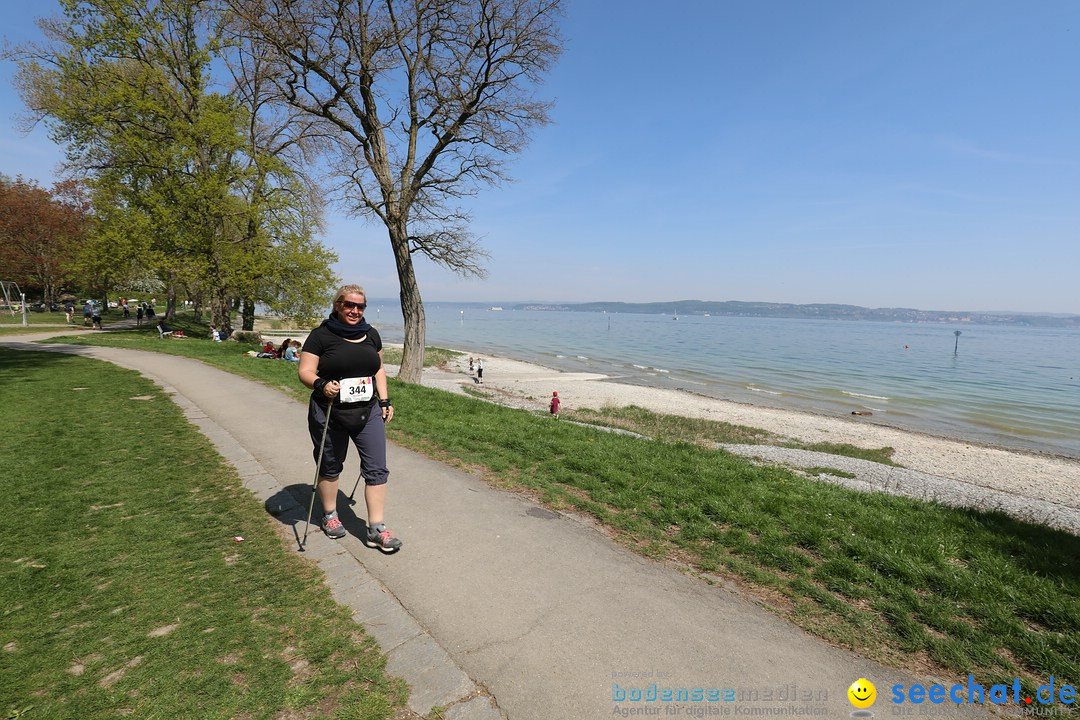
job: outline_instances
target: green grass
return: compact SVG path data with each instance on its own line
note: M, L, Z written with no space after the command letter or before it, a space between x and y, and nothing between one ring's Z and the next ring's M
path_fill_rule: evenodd
M5 457L5 528L0 540L0 713L28 718L203 717L389 718L399 712L407 692L402 682L385 678L379 648L331 597L319 570L287 548L282 531L241 484L237 476L159 388L137 374L103 362L59 354L0 351L0 397L13 423L0 438L0 457Z
M67 325L65 312L61 311L55 312L48 311L44 312L31 311L27 313L27 324L32 325L55 325L62 326ZM22 326L22 318L21 313L16 313L13 317L8 311L1 311L0 316L0 327L13 325ZM121 309L111 308L102 312L102 321L103 327L123 319ZM84 324L84 319L82 313L82 305L77 305L74 311L72 327L90 329L89 323ZM134 310L131 310L132 319L135 315Z
M574 421L619 428L647 436L673 442L684 442L710 446L717 444L778 444L784 447L796 448L868 460L895 466L891 459L894 449L889 447L871 449L861 448L849 444L827 443L804 443L790 442L763 429L717 421L657 413L637 406L629 406L620 408L584 409L562 412L563 417Z
M399 413L389 432L396 442L482 473L498 485L526 490L550 506L588 513L610 528L625 544L653 557L677 559L704 573L733 578L783 614L814 633L875 659L908 668L934 666L958 676L971 672L990 681L1020 676L1030 690L1053 674L1059 683L1080 681L1080 538L996 513L952 508L883 494L866 494L818 482L781 468L755 466L742 459L691 443L640 439L552 420L540 414L505 408L437 390L394 383L393 393Z
M296 364L247 356L246 351L262 349L258 344L245 345L233 342L216 343L208 340L208 327L185 316L178 316L177 321L169 324L171 328L184 331L188 337L181 339L159 338L154 324L137 329L79 336L63 336L53 338L43 342L116 347L159 352L198 359L220 369L250 378L304 400L311 392L298 381ZM425 354L425 366L435 366L460 353L438 348L427 348ZM400 364L401 349L388 347L384 351L384 361L390 364Z
M711 447L714 442L767 442L765 431L706 421L687 421L635 409L602 412L655 439L645 440L551 419L546 414L510 409L462 396L390 380L398 415L388 430L395 442L482 474L496 485L524 490L553 507L583 512L598 519L629 547L650 557L674 559L695 569L707 580L714 574L735 581L779 613L818 635L883 663L914 669L938 668L942 674L960 676L970 673L987 682L1020 677L1029 691L1053 674L1058 684L1080 682L1080 537L1016 520L1001 513L959 509L882 494L865 494L815 481L779 467L761 467ZM219 367L219 344L153 341L148 348L199 355ZM229 361L247 377L264 362ZM113 334L101 334L90 339L102 343Z
M66 316L64 312L36 312L32 311L27 313L27 321L29 325L39 325L43 324L62 325L66 325ZM13 325L22 326L22 315L18 312L13 316L6 309L0 312L0 326ZM77 309L75 318L75 325L81 326L82 320L81 307Z
M853 479L857 477L854 473L852 473L834 468L818 466L806 468L800 468L803 472L811 476L818 476L824 474L831 475L837 477Z
M782 447L795 448L871 461L891 466L900 467L897 463L893 462L892 457L895 451L893 447L887 447L868 449L844 443L832 443L826 442L812 443L784 442Z
M455 357L463 355L461 352L440 348L427 346L425 350L424 367L442 367ZM400 365L403 352L402 348L392 347L385 347L383 353L384 363L395 365Z
M0 325L0 337L5 336L11 336L31 334L40 334L44 332L49 332L51 329L47 327L43 327L39 325L31 325L24 327L20 325L16 326L6 326Z
M188 337L181 339L159 338L155 324L145 325L136 329L78 336L63 336L50 339L44 342L82 345L105 346L159 352L197 359L224 370L250 378L299 397L311 391L302 386L297 377L297 365L278 360L256 358L245 355L246 351L262 349L258 344L245 345L233 342L216 343L209 340L207 326L197 323L188 316L179 316L176 322L169 323L171 328L183 331Z

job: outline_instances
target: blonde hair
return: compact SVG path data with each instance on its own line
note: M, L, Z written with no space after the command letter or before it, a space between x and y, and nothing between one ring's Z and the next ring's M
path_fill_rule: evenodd
M355 284L349 284L351 285L346 285L337 290L333 302L334 307L337 308L343 300L346 295L353 294L359 294L364 297L364 301L366 304L366 292L362 286Z

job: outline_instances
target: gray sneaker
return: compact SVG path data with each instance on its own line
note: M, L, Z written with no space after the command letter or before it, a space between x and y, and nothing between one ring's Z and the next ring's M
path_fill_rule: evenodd
M327 536L332 539L339 539L343 537L347 534L343 525L336 512L324 515L322 522L322 529Z
M398 551L402 546L402 541L394 537L391 531L388 530L382 522L374 526L368 526L366 534L365 544L369 547L378 548L387 552Z

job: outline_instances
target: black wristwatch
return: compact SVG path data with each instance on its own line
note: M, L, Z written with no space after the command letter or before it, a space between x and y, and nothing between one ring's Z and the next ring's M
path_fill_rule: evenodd
M383 408L390 407L391 403L389 399L380 399L379 402L379 406Z

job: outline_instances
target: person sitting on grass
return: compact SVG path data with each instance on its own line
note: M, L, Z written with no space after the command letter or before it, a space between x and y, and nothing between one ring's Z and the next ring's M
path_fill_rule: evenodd
M297 340L288 341L289 345L284 352L283 359L289 362L299 363L299 350L302 344Z
M284 360L286 351L291 347L291 338L286 338L276 350L277 357Z

